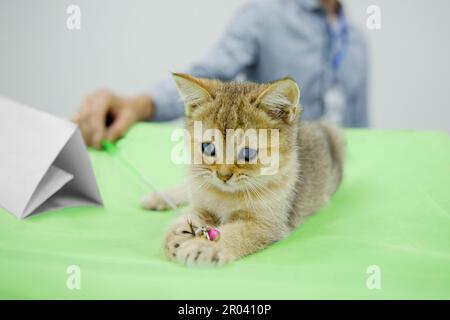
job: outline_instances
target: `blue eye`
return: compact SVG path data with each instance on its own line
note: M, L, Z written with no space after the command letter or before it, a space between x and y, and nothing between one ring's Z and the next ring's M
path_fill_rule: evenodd
M215 148L214 144L208 142L204 142L203 144L202 142L202 150L203 154L207 155L208 156L215 156Z
M244 148L242 148L239 153L239 159L244 160L247 162L248 162L256 157L257 153L257 150L246 147Z

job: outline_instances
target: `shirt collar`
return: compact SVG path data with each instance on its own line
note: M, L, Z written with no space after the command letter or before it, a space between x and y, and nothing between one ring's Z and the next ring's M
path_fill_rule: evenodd
M321 10L322 10L321 3L320 5L320 0L297 0L304 9L312 11ZM342 3L343 2L339 1L339 10L343 11L342 10Z

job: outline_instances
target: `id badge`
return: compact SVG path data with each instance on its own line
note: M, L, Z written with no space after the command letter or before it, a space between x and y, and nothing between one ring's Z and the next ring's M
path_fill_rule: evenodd
M344 115L346 103L346 97L343 90L341 86L335 85L328 89L325 93L323 98L324 100L325 111L324 115L324 119L338 125L342 125L344 119Z

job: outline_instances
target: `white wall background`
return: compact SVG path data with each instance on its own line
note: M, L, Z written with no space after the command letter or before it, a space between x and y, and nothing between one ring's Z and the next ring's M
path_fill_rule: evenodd
M232 12L243 0L34 0L0 0L0 93L30 105L64 117L70 117L81 101L84 95L97 88L109 88L125 94L144 93L148 85L165 73L187 64L203 53L220 33ZM398 128L435 129L450 132L450 104L447 97L450 92L450 20L447 16L450 11L450 0L344 0L351 19L367 36L371 51L370 100L372 125L377 128ZM382 28L378 32L366 29L366 9L371 3L381 7ZM71 4L80 5L82 26L81 30L71 31L66 28L66 8Z

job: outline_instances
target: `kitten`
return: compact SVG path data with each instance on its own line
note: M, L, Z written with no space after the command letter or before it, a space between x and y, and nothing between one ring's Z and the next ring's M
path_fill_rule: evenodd
M180 217L170 228L164 240L164 251L168 258L179 263L191 265L204 264L223 264L240 258L262 249L286 236L308 216L321 208L336 190L342 178L344 155L343 139L339 130L323 122L300 122L298 118L301 111L299 104L300 91L295 81L288 78L265 84L246 82L224 82L194 77L184 74L173 74L174 79L185 105L186 115L185 127L189 133L188 146L203 153L201 163L194 163L188 166L187 185L171 190L167 194L178 205L189 203L188 215ZM220 139L226 139L229 134L226 129L255 129L260 133L264 128L278 131L278 144L267 143L251 149L240 134L234 146L236 157L229 163L219 163L219 153L228 153L230 149L220 150ZM264 151L278 153L278 168L274 174L262 174L263 165L261 161L252 159ZM189 217L194 225L216 227L220 232L220 239L215 241L193 236L189 224ZM195 123L201 123L203 131L216 128L223 136L209 141L193 138ZM169 207L158 194L151 194L144 199L143 206L149 209L165 210Z

